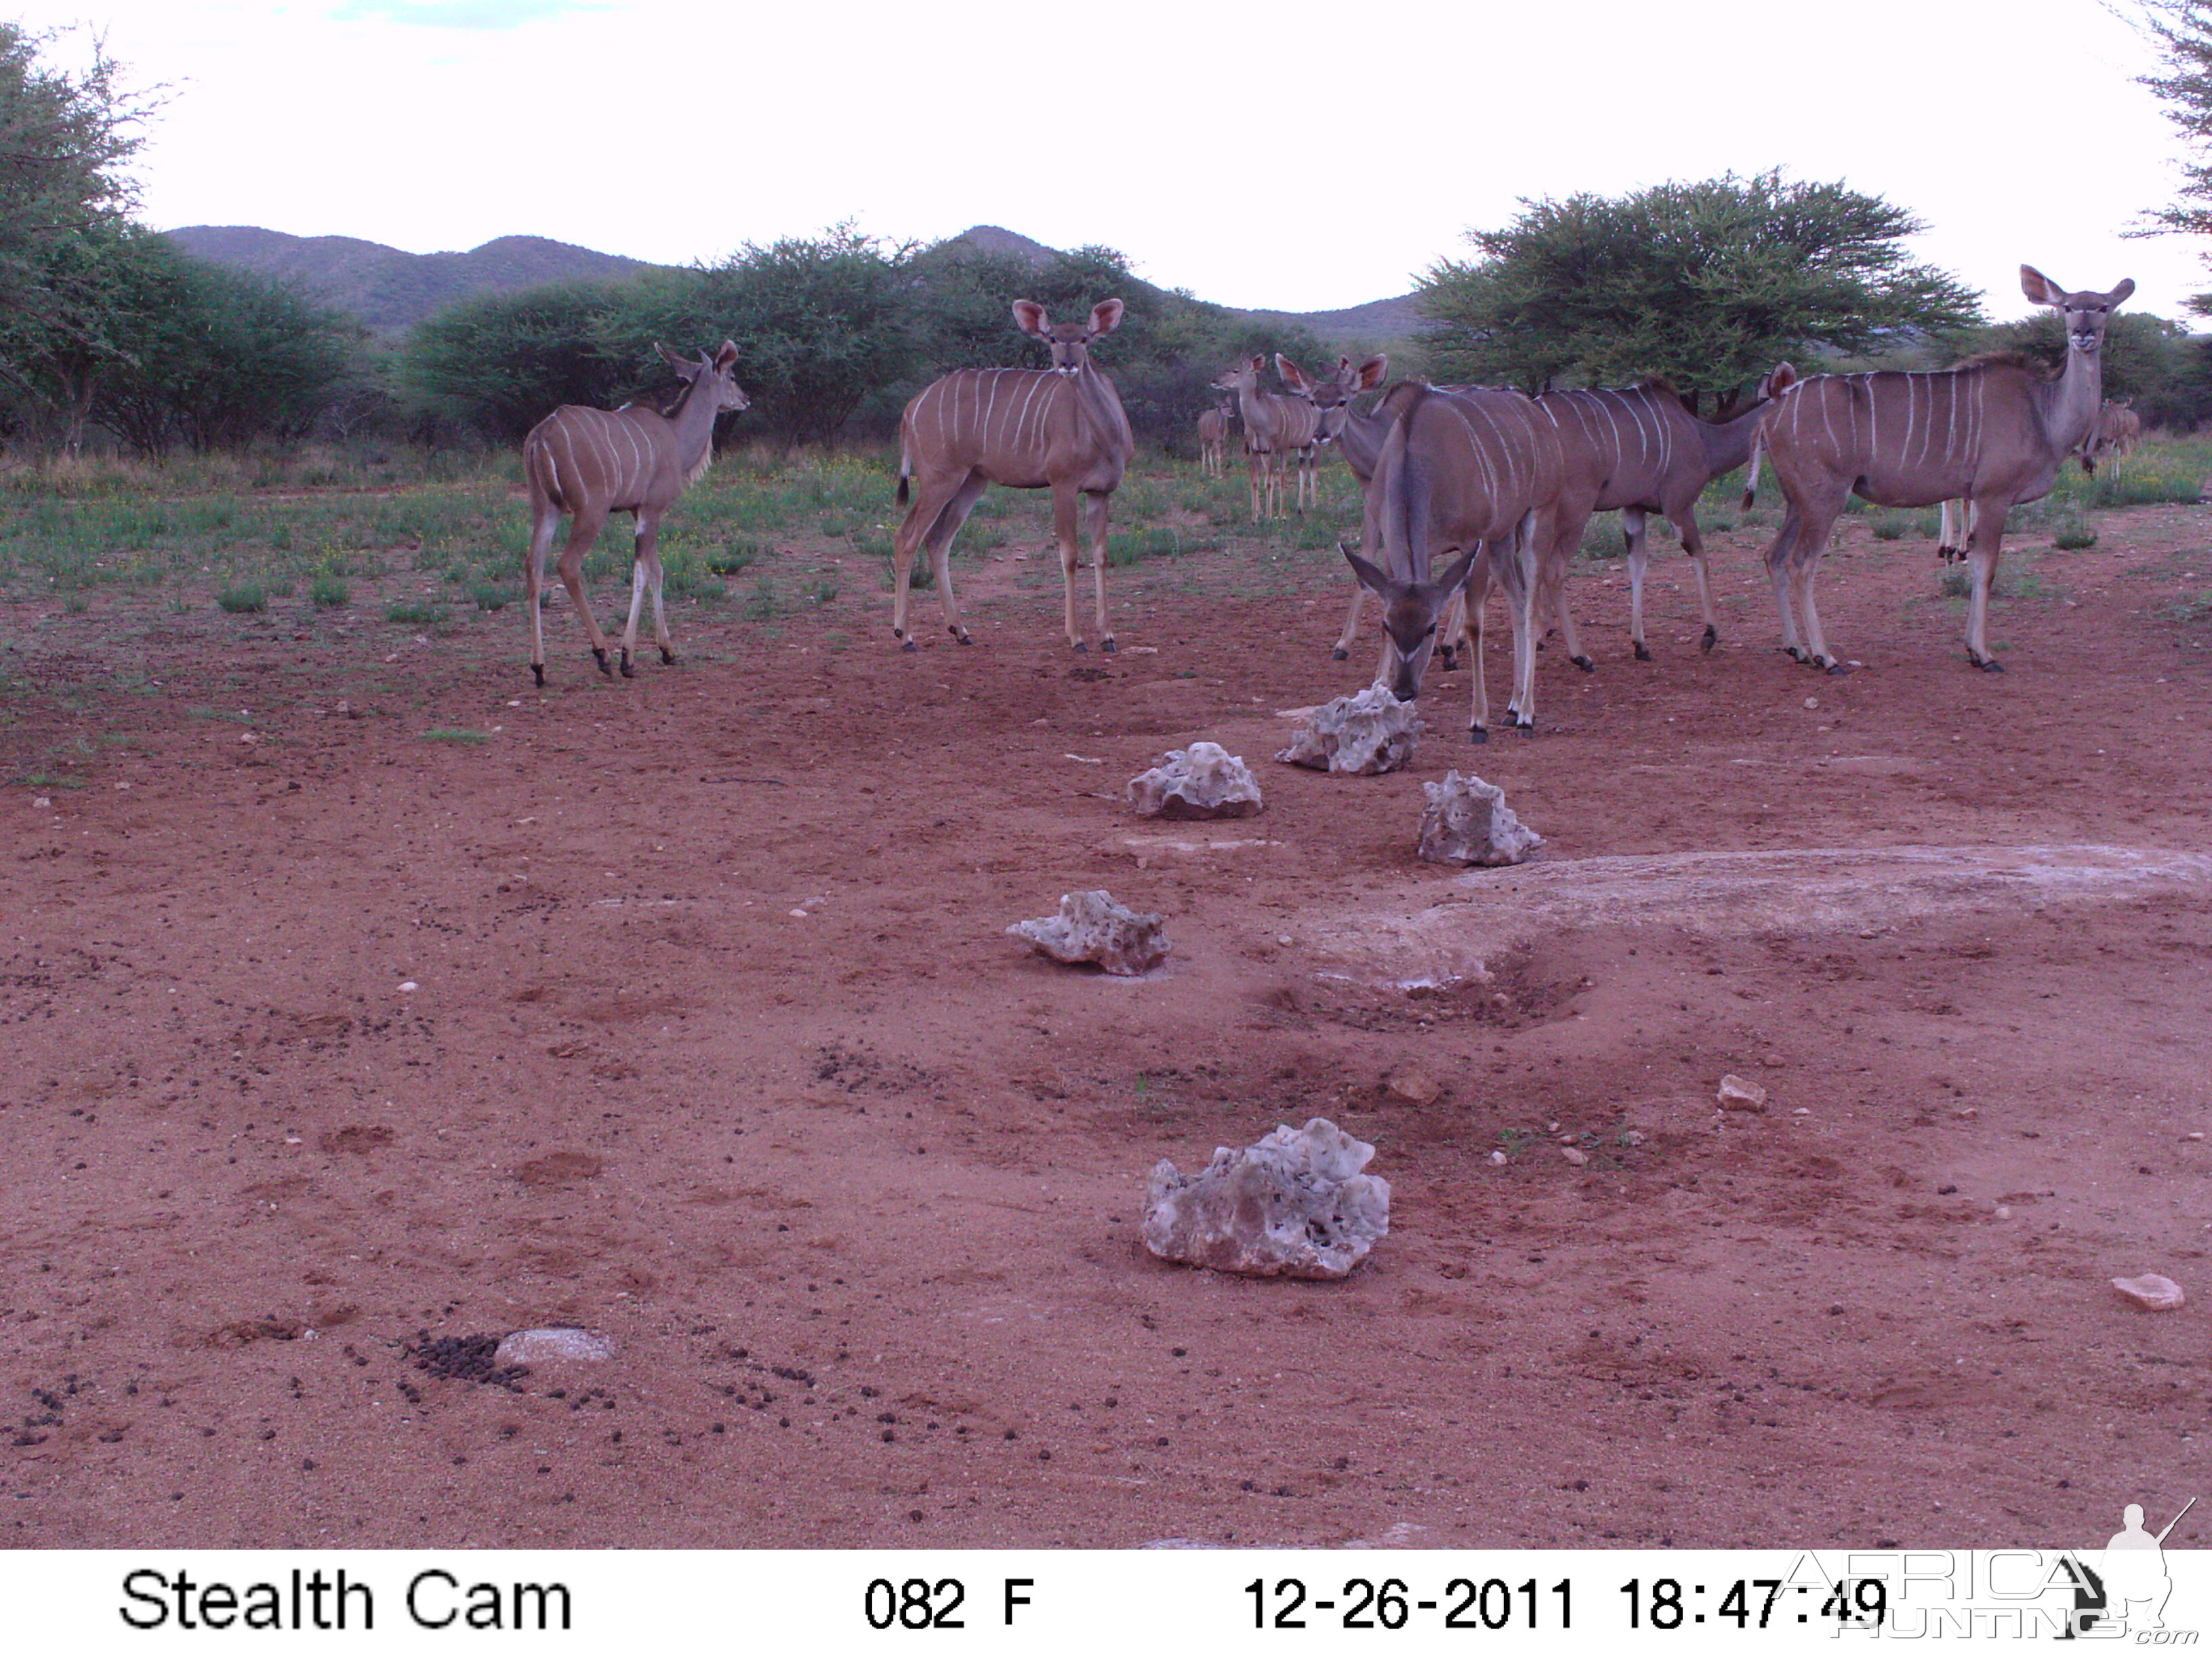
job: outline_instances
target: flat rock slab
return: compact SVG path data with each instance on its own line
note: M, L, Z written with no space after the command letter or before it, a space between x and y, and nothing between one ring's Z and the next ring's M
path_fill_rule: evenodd
M1127 976L1140 975L1163 963L1170 949L1160 915L1135 912L1115 901L1108 891L1096 890L1064 895L1056 915L1018 922L1006 928L1009 934L1026 940L1038 952L1066 963L1095 963L1109 974Z
M1260 812L1263 803L1258 782L1243 759L1214 743L1201 741L1168 753L1152 768L1129 781L1126 790L1131 805L1139 816L1179 820L1239 818Z
M581 1328L538 1328L512 1332L500 1341L494 1358L497 1366L532 1365L561 1362L600 1362L613 1358L617 1350L611 1338Z
M1323 975L1401 990L1446 988L1483 979L1486 960L1553 933L1583 927L1664 926L1719 939L1771 933L1857 933L1909 919L1955 914L2015 914L2084 903L2134 901L2167 892L2212 893L2212 854L2093 843L2001 847L1893 847L1676 854L1538 861L1507 871L1458 876L1381 908L1372 905L1301 918Z
M1325 1119L1315 1117L1302 1130L1283 1126L1247 1149L1218 1148L1207 1168L1187 1177L1164 1158L1149 1178L1142 1237L1148 1250L1160 1259L1251 1276L1333 1279L1346 1277L1388 1230L1389 1182L1361 1173L1375 1151Z

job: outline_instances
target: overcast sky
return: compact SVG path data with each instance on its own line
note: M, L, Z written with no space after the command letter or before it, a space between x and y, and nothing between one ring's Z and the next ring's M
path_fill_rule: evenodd
M1124 251L1146 278L1230 304L1311 311L1401 294L1437 257L1465 252L1464 231L1510 222L1519 200L1782 167L1796 179L1840 180L1908 208L1928 225L1914 252L1983 291L1994 316L2024 315L2016 267L2026 260L2070 289L2139 283L2131 307L2181 317L2185 296L2212 287L2194 239L2122 240L2129 226L2174 196L2178 137L2136 77L2155 66L2147 42L2097 1L1870 0L1814 9L1758 0L1504 4L1145 0L1029 10L981 0L763 5L734 0L19 0L0 6L33 28L87 22L140 87L166 82L170 95L138 162L144 217L158 227L232 224L364 238L415 252L468 248L502 234L531 234L674 264L851 218L872 234L927 240L994 222L1060 247L1100 242Z

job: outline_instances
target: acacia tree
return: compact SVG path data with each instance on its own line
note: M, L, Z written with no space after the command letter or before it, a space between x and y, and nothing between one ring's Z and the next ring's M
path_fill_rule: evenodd
M1813 352L1863 354L1915 331L1950 332L1980 320L1977 298L1949 275L1909 259L1902 240L1923 228L1907 210L1837 183L1785 182L1778 169L1742 179L1732 173L1692 184L1669 183L1614 199L1589 194L1523 203L1523 213L1504 229L1468 232L1476 259L1437 261L1419 289L1438 377L1516 385L1533 392L1560 385L1617 384L1645 374L1666 375L1697 409L1710 394L1726 412L1777 360Z
M2164 63L2163 72L2137 77L2165 102L2166 116L2179 131L2188 151L2181 164L2184 179L2176 202L2150 213L2142 235L2167 231L2212 236L2212 0L2143 0L2142 27L2154 38ZM2212 315L2212 294L2194 295L2188 303L2191 311Z
M111 328L118 260L133 257L125 235L135 191L122 169L141 143L136 130L158 101L157 94L131 93L95 36L88 66L75 74L41 64L40 53L55 37L0 21L0 384L15 432L42 448L70 446L82 428L99 367L118 356Z

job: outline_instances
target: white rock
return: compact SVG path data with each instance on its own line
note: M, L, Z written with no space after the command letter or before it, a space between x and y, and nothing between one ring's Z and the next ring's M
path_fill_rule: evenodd
M1417 850L1419 859L1432 862L1492 866L1519 864L1543 842L1540 835L1524 826L1505 805L1502 790L1474 775L1463 777L1452 769L1441 782L1423 784L1426 799Z
M1258 813L1262 808L1261 792L1246 763L1215 743L1201 741L1168 753L1150 769L1128 781L1127 799L1139 815L1176 820L1244 817Z
M1136 913L1115 902L1107 891L1097 890L1063 895L1057 915L1016 922L1007 928L1008 934L1025 939L1040 953L1068 963L1095 963L1110 975L1130 976L1144 974L1164 961L1170 948L1160 915Z
M1218 1148L1207 1168L1187 1178L1167 1159L1155 1166L1148 1183L1143 1237L1147 1249L1162 1259L1255 1276L1339 1279L1347 1276L1388 1230L1389 1189L1387 1181L1361 1173L1375 1151L1324 1119L1314 1118L1301 1130L1284 1126L1245 1150Z
M1722 1109L1756 1113L1765 1111L1768 1096L1765 1087L1732 1074L1727 1074L1720 1081L1717 1096L1718 1103Z
M1578 1147L1563 1146L1560 1150L1562 1158L1571 1164L1578 1167L1586 1165L1589 1161L1588 1154Z
M605 1361L613 1358L617 1348L611 1339L599 1333L579 1328L538 1328L512 1332L501 1340L495 1353L495 1364L501 1368L567 1361Z
M1494 1166L1505 1166L1510 1161L1507 1155L1503 1150L1493 1150L1489 1155L1489 1163Z
M2113 1279L2111 1282L2113 1288L2124 1297L2148 1310L2163 1311L2177 1310L2185 1305L2185 1297L2180 1286L2171 1279L2154 1273L2145 1273L2132 1279Z
M1378 682L1356 696L1340 697L1307 712L1277 759L1334 773L1375 775L1399 769L1410 760L1421 725L1415 703L1399 702L1387 686Z
M1386 1080L1386 1090L1390 1096L1406 1103L1416 1106L1427 1106L1438 1098L1442 1085L1431 1076L1415 1067L1403 1066L1389 1075Z

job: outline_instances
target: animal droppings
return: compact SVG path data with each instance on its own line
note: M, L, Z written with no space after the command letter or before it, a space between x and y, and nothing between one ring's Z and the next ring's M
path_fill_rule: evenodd
M1168 753L1151 769L1129 781L1126 795L1138 815L1176 820L1244 817L1259 812L1262 806L1261 793L1255 777L1243 760L1215 743L1202 741Z
M1094 963L1109 975L1139 976L1160 964L1171 949L1159 915L1136 913L1117 902L1103 890L1063 895L1057 915L1016 922L1007 928L1008 934L1024 939L1038 952L1066 963Z
M1521 863L1542 843L1542 837L1522 824L1505 805L1502 790L1474 775L1463 777L1452 769L1441 782L1423 784L1426 801L1416 853L1425 861L1498 867Z
M2115 1278L2110 1281L2113 1288L2124 1297L2148 1310L2166 1311L2179 1310L2185 1304L2185 1296L2180 1286L2172 1280L2155 1273L2145 1273L2131 1279Z
M1729 1073L1720 1080L1717 1094L1718 1105L1724 1110L1759 1113L1765 1111L1768 1095L1765 1087Z
M1400 701L1379 681L1355 696L1340 697L1304 713L1288 747L1276 755L1279 760L1335 774L1377 775L1399 769L1410 761L1421 726L1415 703Z
M1285 1126L1242 1151L1218 1147L1207 1168L1187 1178L1166 1158L1155 1166L1148 1182L1143 1237L1148 1251L1164 1260L1253 1276L1334 1279L1346 1277L1388 1230L1389 1189L1387 1181L1361 1173L1376 1150L1322 1118L1314 1118L1301 1130Z

